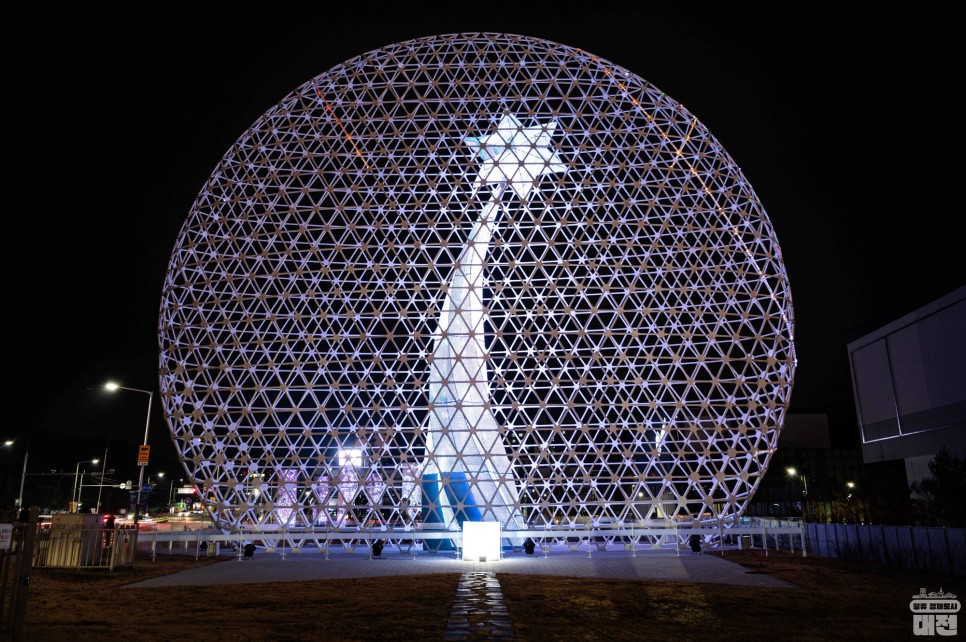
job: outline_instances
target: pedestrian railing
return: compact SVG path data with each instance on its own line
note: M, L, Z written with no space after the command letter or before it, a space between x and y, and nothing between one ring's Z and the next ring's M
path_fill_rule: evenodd
M0 638L5 639L19 640L23 638L35 539L36 527L39 512L36 506L24 509L0 510Z
M451 552L458 557L462 546L462 532L405 527L375 527L321 530L274 528L246 529L230 532L207 530L183 531L145 530L140 533L139 542L150 549L152 556L168 553L192 554L196 556L224 555L228 551L242 559L245 544L253 544L266 552L286 555L314 552L328 556L330 552L355 553L362 550L372 556L372 544L378 540L384 548L415 556L420 551L439 553ZM595 552L624 551L633 555L645 551L662 551L677 554L689 550L690 537L697 536L702 549L727 551L744 548L785 549L805 555L804 531L800 523L787 523L783 525L745 525L730 527L701 526L579 525L550 525L502 532L503 550L520 551L528 539L546 556L559 551L585 552L591 557Z
M134 562L137 545L137 529L133 526L117 526L113 528L85 528L73 525L43 525L38 527L34 553L34 566L39 567L74 568L102 568L111 570L118 566L130 565Z

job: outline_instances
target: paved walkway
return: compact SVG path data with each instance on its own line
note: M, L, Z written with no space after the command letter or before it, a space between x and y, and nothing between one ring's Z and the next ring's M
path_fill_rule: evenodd
M502 593L496 574L492 572L469 572L462 574L448 621L442 638L443 642L457 642L477 640L513 640L514 636L508 610L503 600Z
M778 587L795 586L771 575L759 574L716 554L693 555L689 552L645 551L632 555L629 551L575 552L564 548L545 556L541 554L508 553L502 560L486 562L458 560L453 552L405 554L388 549L379 557L370 558L367 550L359 549L354 553L333 552L326 558L324 552L310 551L282 554L257 551L252 559L244 561L225 555L225 561L131 584L128 588L346 579L398 575L480 572L661 581L670 581Z

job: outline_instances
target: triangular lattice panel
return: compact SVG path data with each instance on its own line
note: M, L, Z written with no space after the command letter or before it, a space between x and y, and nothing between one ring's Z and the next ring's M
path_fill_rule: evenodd
M214 517L226 528L321 528L421 521L451 529L462 520L497 519L507 526L584 519L731 518L743 511L775 447L790 395L795 364L791 297L779 247L767 215L735 162L692 114L634 73L578 49L533 38L496 34L454 34L398 43L357 57L310 80L265 113L228 151L197 197L168 265L160 321L160 376L164 408L175 444Z

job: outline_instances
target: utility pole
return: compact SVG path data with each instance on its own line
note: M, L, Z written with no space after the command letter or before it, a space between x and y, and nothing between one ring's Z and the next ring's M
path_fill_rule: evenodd
M27 461L30 453L25 451L25 454L23 466L19 493L17 501L17 506L18 510L23 508L23 501L24 485L27 467Z
M107 465L108 449L106 446L105 450L102 470L100 478L98 493L95 512L100 515L100 510L102 493L104 477L107 472Z

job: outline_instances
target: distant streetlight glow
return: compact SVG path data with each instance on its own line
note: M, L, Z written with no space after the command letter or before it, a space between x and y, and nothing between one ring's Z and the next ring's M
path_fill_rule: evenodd
M79 461L75 468L75 477L74 490L73 488L71 499L74 504L74 510L70 512L79 512L80 500L78 488L78 482L80 471L80 465L87 463L98 464L101 459L94 459L92 460Z
M17 499L17 505L16 507L19 511L23 506L24 485L29 454L29 452L25 450L24 459L21 478L19 492ZM15 440L8 439L4 441L4 447L10 447L15 444Z
M792 467L788 467L786 470L789 476L795 477L796 476L800 477L803 485L803 515L807 522L808 510L808 501L807 496L808 492L807 485L807 479L804 473L799 474L796 468Z

